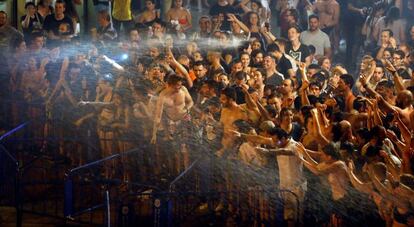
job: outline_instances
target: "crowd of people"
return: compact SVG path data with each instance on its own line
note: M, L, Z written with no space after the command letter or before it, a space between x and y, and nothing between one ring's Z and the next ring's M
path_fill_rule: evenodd
M250 188L289 190L296 196L284 196L284 219L290 224L300 223L311 226L361 226L367 223L383 226L414 226L414 144L413 140L414 120L413 102L414 82L414 0L378 1L353 1L319 0L312 2L306 0L292 1L221 0L201 2L211 6L208 13L195 22L182 0L175 0L159 11L157 2L146 0L138 16L131 12L130 0L95 1L98 26L80 34L80 20L73 5L79 1L41 0L25 4L26 13L20 20L22 33L9 25L7 12L0 11L0 79L3 121L0 126L3 131L30 119L28 136L33 139L32 147L65 158L74 166L140 147L145 151L139 155L125 156L104 166L101 174L106 178L121 177L127 181L153 182L173 178L200 157L212 157L222 164L205 171L214 173L216 190ZM220 203L216 210L231 209L233 197L229 196L227 206ZM261 209L265 209L271 197L261 198ZM270 28L272 18L277 18L278 28ZM341 49L342 42L346 42L346 50Z

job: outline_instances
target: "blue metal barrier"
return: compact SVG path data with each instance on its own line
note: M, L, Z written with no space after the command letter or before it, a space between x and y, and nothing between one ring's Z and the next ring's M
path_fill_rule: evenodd
M169 189L171 193L174 189L174 185L179 181L188 173L192 170L195 165L199 162L201 158L200 158L196 160L195 160L190 166L181 173L170 183L169 188Z
M0 153L3 153L13 162L14 166L14 190L16 214L16 226L20 227L21 225L22 227L22 219L23 215L22 210L22 203L23 199L21 193L20 183L21 177L20 164L18 160L1 144L0 145ZM21 124L9 131L4 134L0 137L0 142L1 142L6 138L19 131L25 127L30 122L26 122L22 124ZM2 178L9 177L6 173L5 176L1 176ZM1 165L5 164L1 162L4 160L0 160ZM5 181L4 179L0 181Z
M105 221L106 226L111 226L110 201L109 190L106 190L104 196L104 203L100 204L89 207L81 211L76 212L74 206L74 186L73 177L83 170L90 169L100 165L105 162L142 151L143 148L135 148L122 153L116 154L103 158L69 170L65 175L65 183L64 192L65 196L64 201L65 206L64 209L64 214L66 218L72 219L76 216L87 212L91 212L99 208L105 207ZM124 182L120 180L109 180L113 183L117 184L126 183L130 185L138 186L142 186L159 190L159 188L155 186L143 184L132 182Z
M13 134L14 133L20 130L26 126L29 122L28 120L27 122L23 123L9 131L1 136L0 137L0 141L1 141L6 138Z

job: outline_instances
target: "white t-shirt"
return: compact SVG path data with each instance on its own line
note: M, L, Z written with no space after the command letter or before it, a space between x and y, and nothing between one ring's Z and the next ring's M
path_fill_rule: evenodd
M313 32L308 31L303 31L300 36L300 40L302 44L309 45L313 45L315 48L315 55L324 55L324 49L326 48L330 48L331 46L330 40L328 35L319 29L317 31Z
M276 157L278 164L279 168L280 188L283 189L293 190L299 186L303 185L306 181L303 175L303 164L300 158L303 155L297 151L297 143L293 139L289 139L288 143L282 150L291 150L295 155L277 155Z

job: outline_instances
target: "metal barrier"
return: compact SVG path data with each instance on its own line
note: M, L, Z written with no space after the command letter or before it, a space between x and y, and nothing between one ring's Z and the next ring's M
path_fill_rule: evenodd
M6 157L8 164L0 166L4 176L13 168L15 173L15 190L16 224L21 225L23 212L35 213L40 215L61 218L66 222L72 221L89 225L124 226L132 226L139 221L145 225L162 226L175 226L184 223L198 223L193 217L208 217L212 220L224 221L231 218L238 225L245 225L250 222L263 223L280 221L280 215L271 207L283 207L282 194L291 192L300 206L297 196L291 191L265 190L257 188L247 190L243 189L230 190L213 188L210 181L218 159L202 146L200 153L188 167L171 180L165 192L156 186L133 182L127 182L117 179L103 179L99 176L99 168L104 163L141 151L144 148L137 148L119 154L115 154L66 171L66 166L60 163L53 154L58 152L54 149L49 154L43 151L23 157L15 156L8 151L7 146L0 145L0 164L5 163ZM21 143L38 141L54 142L63 141L86 143L87 149L100 150L89 143L89 137L36 137L29 139L25 136L11 138L10 136L26 127L27 122L13 129L0 137L0 142L7 138L9 142ZM39 205L33 205L32 201L26 201L22 198L34 199L37 197L22 193L35 186L54 188L53 193L46 193L47 198ZM20 181L25 176L24 171L31 169L43 174L40 180ZM118 186L125 184L141 189L136 191L121 192ZM231 198L226 201L225 207L218 216L215 208L223 203L222 197ZM38 164L43 161L51 161L50 166L44 167ZM116 138L117 141L135 141L135 139ZM261 199L270 204L265 206L259 205ZM48 212L51 206L47 203L53 203L54 212ZM24 166L19 162L19 158L26 161ZM245 199L254 201L245 204ZM4 195L4 190L0 190L0 195ZM65 175L59 175L64 171ZM55 173L54 177L49 173ZM86 198L81 197L88 194Z
M283 214L283 193L289 193L296 197L293 192L285 190L277 190L267 191L255 189L246 191L212 191L207 193L203 192L146 192L134 194L128 194L128 204L122 204L121 210L125 212L122 215L126 217L121 220L128 220L118 226L137 226L133 223L139 223L145 226L204 226L208 225L213 226L223 226L230 220L237 226L252 226L252 222L260 225L271 226L284 225ZM231 207L226 205L225 209L218 212L215 209L221 202L217 199L209 201L208 206L204 206L204 202L200 199L206 197L213 198L217 198L221 195L231 195L244 196L248 194L254 194L258 201L248 204L235 201ZM269 203L265 206L259 203L259 197L264 198ZM298 199L297 206L300 206ZM297 224L299 220L295 220Z
M73 220L77 217L86 213L91 213L97 209L104 208L105 216L103 225L110 226L113 221L111 219L111 199L110 194L119 194L118 189L111 186L118 186L122 184L127 184L127 185L140 187L153 189L158 191L160 190L157 186L144 184L133 182L126 182L119 179L97 179L97 177L88 181L81 179L80 173L83 171L89 171L94 168L99 167L104 163L112 160L121 158L123 156L128 156L142 151L142 148L136 148L125 152L109 156L104 158L72 169L67 172L65 176L65 183L64 192L65 196L64 201L65 206L64 209L64 216L69 219ZM75 189L75 186L81 184L81 187L90 187L96 191L88 192L94 194L99 193L104 189L103 202L99 202L99 199L95 201L98 205L84 204L77 204L78 208L74 207L75 201L79 202L74 194L80 195L81 188Z
M5 186L9 176L14 176L14 204L16 211L16 226L22 226L22 198L20 185L21 175L21 171L22 169L18 160L0 143L0 164L2 166L1 185ZM6 138L25 127L29 123L26 122L16 127L4 134L0 138L1 143ZM9 162L2 158L5 155L9 161ZM2 189L3 193L7 193L7 189Z

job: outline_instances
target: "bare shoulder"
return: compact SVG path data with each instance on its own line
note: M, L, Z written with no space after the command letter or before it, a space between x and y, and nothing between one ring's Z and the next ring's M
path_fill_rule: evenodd
M188 89L184 86L182 86L181 89L183 91L187 93L188 93Z

